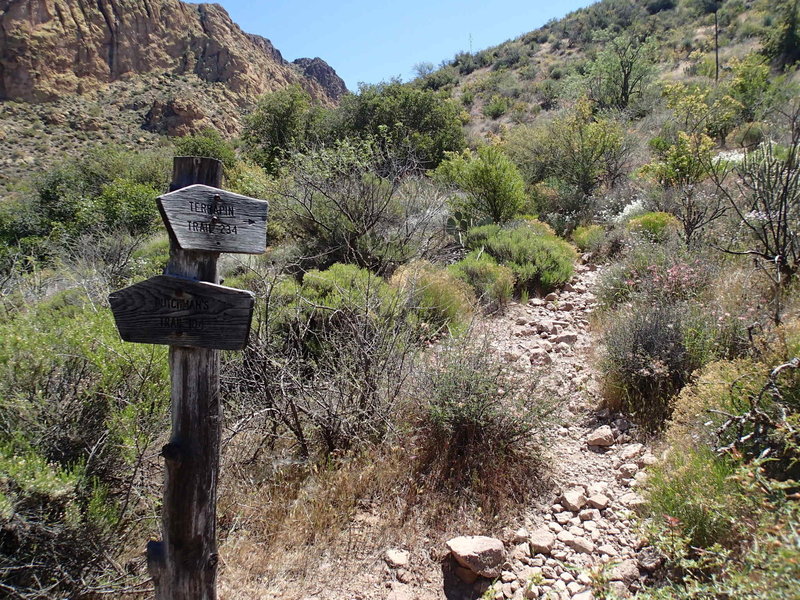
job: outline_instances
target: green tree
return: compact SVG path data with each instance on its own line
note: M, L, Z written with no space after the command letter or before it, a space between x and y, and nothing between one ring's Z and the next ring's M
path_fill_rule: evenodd
M421 167L426 169L435 168L444 158L445 152L460 151L466 145L462 128L461 111L457 103L446 94L403 84L397 81L372 85L362 84L358 94L352 94L343 98L336 115L334 130L337 138L352 135L360 137L383 137L394 143L406 145L413 154Z
M781 15L780 20L773 29L766 34L764 41L763 52L776 66L781 67L791 65L800 60L800 33L798 9L800 5L800 0L783 0L778 9Z
M275 174L282 161L293 152L304 150L313 139L318 126L323 118L324 109L312 105L311 97L298 84L264 95L259 101L253 112L246 117L242 138L246 153L269 173Z
M198 156L218 159L223 163L226 169L232 168L236 161L236 154L234 149L230 142L226 141L216 129L209 128L202 130L199 134L178 138L175 142L177 156Z
M465 196L453 201L453 208L462 211L468 221L478 221L487 219L494 223L502 223L511 219L521 211L526 201L525 186L524 181L518 169L502 150L496 146L481 146L475 155L468 151L458 154L452 154L436 169L435 174L438 179L456 186L465 192Z
M612 36L604 34L598 38L605 45L588 68L587 81L590 97L602 107L624 110L636 99L642 97L653 78L654 44L645 42L640 36L625 34Z

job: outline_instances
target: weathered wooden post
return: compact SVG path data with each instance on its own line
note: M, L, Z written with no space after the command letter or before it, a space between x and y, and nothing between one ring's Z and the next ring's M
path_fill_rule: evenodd
M147 548L148 569L154 580L157 600L214 600L216 596L217 549L216 536L216 494L222 414L219 395L219 349L242 349L247 343L253 307L253 294L218 285L217 261L220 252L259 253L265 250L267 203L221 190L222 166L218 160L193 157L175 157L171 192L158 198L159 209L170 234L170 260L164 274L111 294L109 299L122 339L133 342L169 344L172 435L161 451L165 461L165 482L162 515L163 541L151 541Z

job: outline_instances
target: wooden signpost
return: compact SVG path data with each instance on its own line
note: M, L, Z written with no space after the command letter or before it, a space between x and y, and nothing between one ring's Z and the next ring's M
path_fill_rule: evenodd
M162 449L165 465L164 502L162 512L163 541L150 541L147 548L148 568L153 579L157 600L216 600L216 486L218 477L221 412L219 393L219 349L238 350L246 346L253 309L252 293L220 286L216 263L220 252L263 253L266 243L267 202L220 190L222 166L218 160L193 157L175 157L171 192L157 199L160 212L170 234L170 258L165 274L112 293L109 299L121 337L127 341L170 345L171 407L172 431L170 441Z

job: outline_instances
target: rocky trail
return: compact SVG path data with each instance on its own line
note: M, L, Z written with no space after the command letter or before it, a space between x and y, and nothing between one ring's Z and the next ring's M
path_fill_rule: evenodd
M541 372L540 390L553 395L559 404L558 425L547 442L547 460L553 485L538 504L530 506L520 523L509 524L501 538L474 536L457 537L446 543L452 557L450 570L444 567L442 579L426 577L427 585L417 587L403 583L414 568L414 552L389 548L384 555L388 600L445 597L452 600L464 598L592 600L602 581L603 590L620 598L633 596L650 573L658 567L658 557L637 538L632 519L633 510L643 501L636 491L645 477L643 468L657 460L643 444L636 442L632 424L620 416L599 409L599 380L592 366L595 342L588 322L596 301L592 292L599 274L592 265L580 265L575 278L558 293L512 306L501 316L487 319L484 325L496 351L520 372Z

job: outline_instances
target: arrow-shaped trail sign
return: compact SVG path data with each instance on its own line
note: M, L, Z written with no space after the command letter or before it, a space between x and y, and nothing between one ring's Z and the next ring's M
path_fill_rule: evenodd
M254 302L254 296L251 292L205 282L193 281L161 274L113 293L108 297L120 335L124 341L133 342L232 350L241 350L247 345Z
M268 206L267 202L204 185L196 184L160 196L157 200L164 222L181 249L236 253L259 254L264 252L266 243L266 230Z

